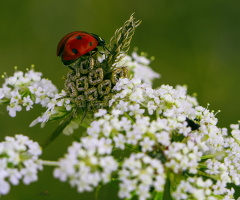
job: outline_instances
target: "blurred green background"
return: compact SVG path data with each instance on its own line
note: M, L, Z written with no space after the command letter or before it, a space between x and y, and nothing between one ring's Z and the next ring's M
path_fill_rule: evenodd
M10 76L14 71L13 67L17 65L19 70L24 70L32 64L36 65L36 71L42 71L45 78L49 78L59 89L63 88L62 76L68 72L67 68L62 65L60 59L56 57L57 44L63 36L72 31L81 30L94 33L109 41L115 30L123 25L124 21L128 19L131 13L136 12L135 17L142 20L142 24L136 31L130 47L138 47L140 51L147 52L149 56L156 56L151 65L153 69L161 74L162 78L154 82L154 87L164 84L169 84L174 86L178 84L187 84L189 94L197 92L199 104L205 107L210 103L210 109L223 111L217 115L220 127L229 127L229 123L236 123L240 118L240 108L239 104L240 98L239 88L240 62L239 56L240 50L240 1L223 0L187 0L183 1L175 0L123 0L119 1L111 0L100 1L88 0L70 0L66 1L52 0L43 1L31 0L13 0L1 1L0 7L0 56L1 60L0 73L7 72ZM88 193L80 194L70 187L68 183L63 183L53 178L51 167L45 167L44 171L39 173L39 181L28 185L12 186L10 193L2 198L3 200L68 199L94 199L94 193ZM38 125L32 128L28 127L31 121L37 117L44 110L39 107L35 108L29 112L22 111L14 118L9 117L5 107L1 105L0 120L0 142L6 135L27 134L31 139L41 142L55 129L59 122L49 123L42 130ZM43 159L56 160L63 155L72 141L71 137L62 135L43 152ZM99 199L117 199L116 190L113 186L107 185L101 189ZM38 196L45 191L48 191L49 196Z

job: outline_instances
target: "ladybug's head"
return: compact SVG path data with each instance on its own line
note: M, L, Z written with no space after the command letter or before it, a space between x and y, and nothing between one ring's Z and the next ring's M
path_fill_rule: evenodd
M96 46L105 46L105 40L99 36L95 34L90 34L95 37L98 42L98 45Z
M106 49L109 53L111 53L107 47L105 45L105 40L101 37L95 34L90 34L95 37L98 42L97 46L101 46Z

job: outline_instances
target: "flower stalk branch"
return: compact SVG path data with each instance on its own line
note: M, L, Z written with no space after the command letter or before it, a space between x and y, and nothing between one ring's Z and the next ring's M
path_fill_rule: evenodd
M42 160L41 159L41 163L46 166L52 166L56 167L59 166L59 162L54 161Z
M213 154L205 155L201 157L202 160L205 159L213 158L217 156L219 156L225 154L225 151L221 151Z

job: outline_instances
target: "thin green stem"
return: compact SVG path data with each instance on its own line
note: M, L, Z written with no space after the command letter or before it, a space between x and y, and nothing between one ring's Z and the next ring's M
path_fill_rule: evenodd
M59 166L59 162L54 161L42 160L42 164L48 166Z
M164 188L163 195L162 199L172 199L171 197L172 191L173 193L174 181L175 183L174 179L174 175L173 174L168 172L167 175L168 173L167 179L166 177L166 182Z
M207 173L200 171L198 171L197 174L203 176L205 176L212 179L217 180L218 180L218 176L216 175L207 174Z
M102 183L101 185L100 183L96 189L95 196L95 200L98 200L99 192L102 187Z
M221 151L214 154L212 154L206 155L201 157L201 159L207 159L221 155L225 153L225 151Z
M131 120L132 123L135 123L133 119L125 112L124 111L124 115L130 120Z
M126 144L125 145L125 146L132 150L136 152L140 152L140 150L130 145Z
M147 105L144 105L144 104L140 102L139 104L143 106L145 108L147 108Z
M164 191L160 192L155 192L154 196L153 194L154 199L152 200L163 200Z
M157 120L160 116L158 112L156 110L156 118Z
M198 169L204 168L202 169L207 168L207 164L203 163L199 163L198 165Z

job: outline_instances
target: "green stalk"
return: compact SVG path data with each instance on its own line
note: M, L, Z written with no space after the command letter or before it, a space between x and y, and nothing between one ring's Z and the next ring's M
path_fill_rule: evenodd
M208 174L204 172L198 170L197 174L201 176L203 176L216 180L218 180L219 176L215 175Z
M221 151L213 154L206 155L201 157L201 159L207 159L221 155L225 153L225 151Z
M44 149L57 138L64 129L71 121L74 117L75 118L77 111L77 109L73 109L75 110L71 110L73 111L68 115L67 116L60 124L50 136L51 137L49 137L45 140L41 146Z
M42 164L48 166L59 166L59 163L55 161L42 160Z
M125 116L133 123L135 123L133 119L125 112L124 111L124 116Z

